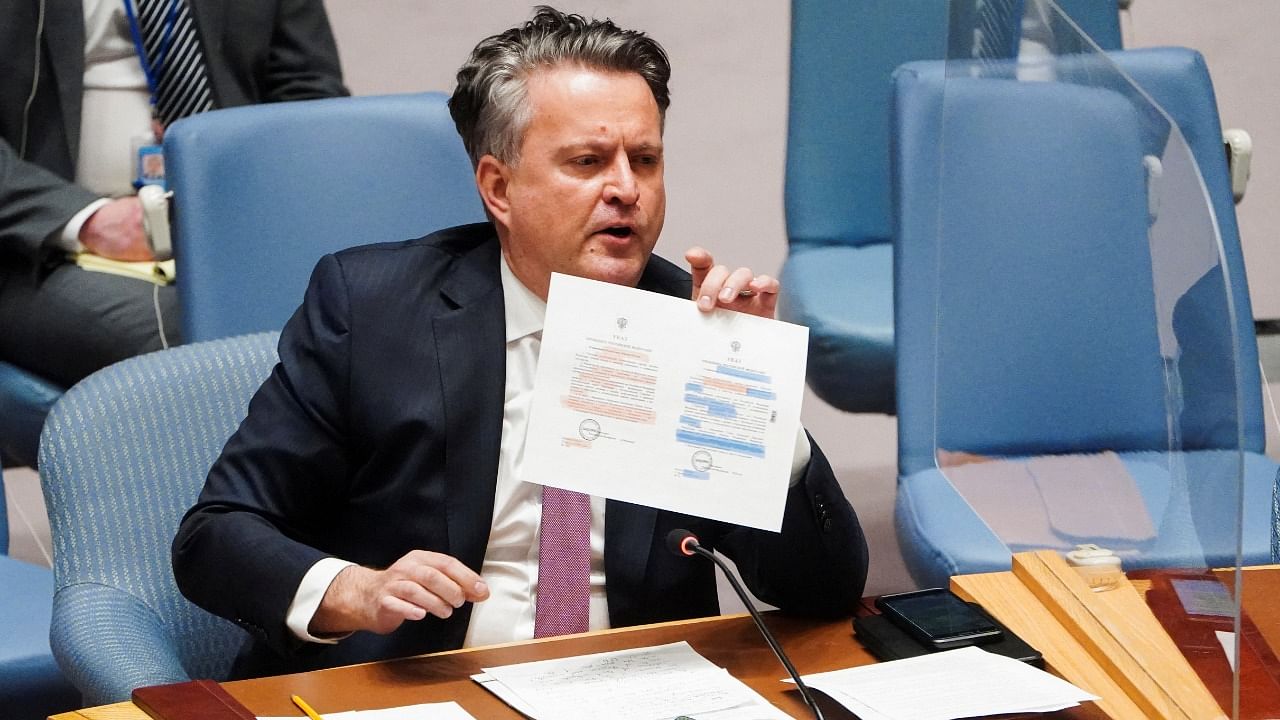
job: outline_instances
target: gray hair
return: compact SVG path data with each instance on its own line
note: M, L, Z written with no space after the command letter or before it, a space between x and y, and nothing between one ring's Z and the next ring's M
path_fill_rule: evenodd
M670 75L669 61L662 47L642 32L621 29L610 20L589 20L579 15L563 13L548 6L538 6L529 22L480 41L457 74L457 86L448 103L451 115L473 164L477 165L481 157L489 153L506 164L517 163L523 134L530 120L530 111L527 100L527 80L534 71L564 64L576 64L595 69L637 73L645 80L658 106L661 121L670 102L668 83Z

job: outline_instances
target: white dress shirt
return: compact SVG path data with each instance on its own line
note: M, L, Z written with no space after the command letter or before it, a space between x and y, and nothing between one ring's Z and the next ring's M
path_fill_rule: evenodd
M532 639L533 635L538 574L538 537L541 514L541 485L523 481L522 470L527 425L546 309L546 304L523 285L510 270L504 258L500 260L506 328L506 384L496 492L491 530L481 574L490 591L490 598L474 605L464 645L468 647ZM329 585L341 570L352 563L329 557L318 562L305 574L287 614L286 623L296 637L310 642L334 643L342 638L316 638L307 629ZM589 627L593 630L609 628L604 569L605 500L593 495L592 506ZM812 452L803 429L799 430L791 480L793 485L801 479Z
M132 195L137 155L135 145L144 140L154 142L151 130L150 95L139 57L131 37L123 3L119 0L84 0L85 58L79 152L77 157L76 182L94 192L104 196Z

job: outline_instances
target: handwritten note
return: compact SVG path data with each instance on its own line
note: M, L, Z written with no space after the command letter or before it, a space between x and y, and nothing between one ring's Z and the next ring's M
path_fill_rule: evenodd
M807 328L724 310L703 314L688 300L557 274L552 278L525 451L523 480L769 530L779 530L799 427L807 351Z
M686 642L668 645L542 661L484 669L485 675L472 678L521 712L537 720L557 720L561 718L607 717L616 720L666 720L680 716L726 720L772 720L788 717L726 671L697 654Z

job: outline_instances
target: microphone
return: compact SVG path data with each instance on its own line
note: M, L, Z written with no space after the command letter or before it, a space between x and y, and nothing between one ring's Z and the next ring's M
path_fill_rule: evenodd
M759 630L796 685L805 703L817 720L824 720L823 714L799 674L781 646L764 623L760 614L732 571L713 553L700 545L695 535L686 529L673 529L666 537L667 548L674 554L680 556L689 556L698 555L706 558L719 567L749 612Z

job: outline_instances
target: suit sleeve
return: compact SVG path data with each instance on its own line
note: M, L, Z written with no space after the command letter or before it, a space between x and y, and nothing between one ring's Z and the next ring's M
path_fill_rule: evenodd
M33 163L21 160L11 146L0 139L0 251L9 254L21 254L38 261L42 252L46 250L45 240L58 232L79 211L98 199L97 195Z
M178 586L185 596L204 609L235 622L285 655L301 646L286 626L287 609L307 569L329 554L321 550L330 518L342 511L350 462L345 447L349 335L347 290L339 260L327 255L316 267L302 306L282 330L279 363L251 401L247 416L213 466L195 506L185 515L173 544L173 566Z
M758 598L785 611L801 614L834 616L852 614L862 596L867 573L868 553L864 536L855 512L837 482L826 458L810 437L812 455L803 479L789 490L780 534L736 526L721 538L716 547L733 560L747 585Z
M267 61L264 100L273 102L345 96L349 93L343 82L338 52L327 15L321 0L282 0L278 8Z

